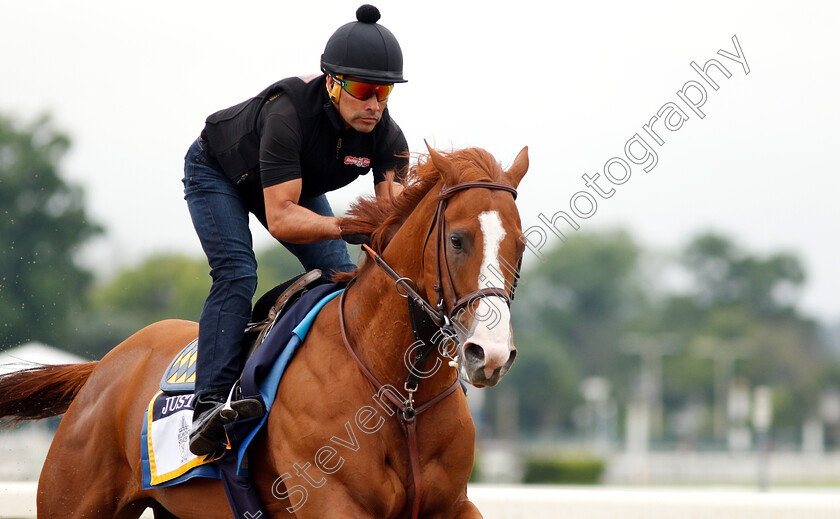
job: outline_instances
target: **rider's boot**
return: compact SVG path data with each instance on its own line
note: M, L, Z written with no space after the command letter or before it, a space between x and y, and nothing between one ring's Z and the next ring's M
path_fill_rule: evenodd
M249 398L232 401L229 409L224 409L227 398L225 394L211 394L198 395L194 407L193 422L190 434L190 451L197 456L202 456L214 453L220 450L222 446L222 441L227 437L223 425L239 420L261 416L264 412L263 404L260 400Z

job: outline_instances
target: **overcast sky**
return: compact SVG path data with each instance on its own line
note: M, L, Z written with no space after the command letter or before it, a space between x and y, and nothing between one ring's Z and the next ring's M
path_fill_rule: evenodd
M422 150L424 138L441 149L481 146L508 166L522 146L530 146L531 168L520 188L519 204L524 227L541 224L537 215L568 211L573 197L579 211L589 211L584 190L599 204L591 216L579 219L580 232L626 226L644 246L674 252L701 229L725 233L746 249L763 254L788 250L802 257L810 277L800 299L805 310L825 320L840 320L840 262L837 155L840 78L840 9L835 2L596 2L390 1L375 2L382 12L381 22L402 42L407 83L396 87L389 106L414 151ZM47 110L75 142L63 168L70 180L84 186L91 215L107 227L107 239L88 252L104 264L123 266L161 250L201 254L182 195L183 156L210 113L248 98L279 78L318 72L320 55L330 33L353 18L359 1L280 2L160 1L131 2L95 0L80 2L31 0L5 3L0 18L0 110L27 121ZM624 145L638 132L656 154L658 163L648 172L628 161ZM691 80L705 87L707 97L698 116L677 94ZM373 188L368 176L330 197L337 210ZM604 178L604 165L615 156L631 165L630 177L616 185ZM702 67L715 57L732 76L709 72L720 88L714 91L689 65L693 61ZM679 112L668 106L678 106L688 118L673 132L651 118L664 109L679 123ZM581 177L601 174L596 183L610 198L599 195ZM271 242L266 231L253 227L258 247ZM732 37L737 36L745 64L731 59L737 52ZM659 144L643 127L647 123L662 140ZM700 90L689 88L685 95L698 100ZM620 181L620 161L609 170ZM546 249L560 241L551 234Z

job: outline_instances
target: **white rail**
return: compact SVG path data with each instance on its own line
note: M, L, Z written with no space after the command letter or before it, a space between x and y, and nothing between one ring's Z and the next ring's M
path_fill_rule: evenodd
M801 519L837 519L840 515L840 489L790 490L759 492L752 490L709 488L701 489L677 488L503 486L475 485L469 488L469 496L481 510L486 519L521 519L548 518L581 519L585 518L650 519L703 519L707 518L722 519ZM35 503L36 483L0 483L0 518L35 518ZM152 514L147 512L143 518L151 518Z
M737 519L802 519L840 519L840 490L785 491L759 492L754 490L732 489L601 487L550 487L528 486L507 487L475 486L468 491L469 498L478 505L485 519L555 518L572 519L610 518L623 519Z

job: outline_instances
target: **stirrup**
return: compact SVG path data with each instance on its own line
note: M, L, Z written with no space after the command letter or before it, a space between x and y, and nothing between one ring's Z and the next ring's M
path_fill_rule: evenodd
M219 451L224 452L223 441L226 437L224 425L240 420L262 416L264 409L262 402L256 399L247 398L231 402L220 402L200 415L199 419L194 422L189 437L189 447L191 452L198 456L212 455L216 458Z

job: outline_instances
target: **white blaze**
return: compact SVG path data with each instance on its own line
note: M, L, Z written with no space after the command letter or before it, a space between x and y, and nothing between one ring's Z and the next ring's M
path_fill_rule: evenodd
M496 296L490 296L480 299L473 322L470 336L467 341L482 347L484 351L485 369L485 376L490 377L495 369L505 364L509 357L511 347L510 318L510 311L503 298ZM500 245L506 234L497 211L484 211L478 217L483 237L483 257L478 280L478 288L496 287L506 290L504 279L500 279L497 273L503 272L500 267L498 257Z

